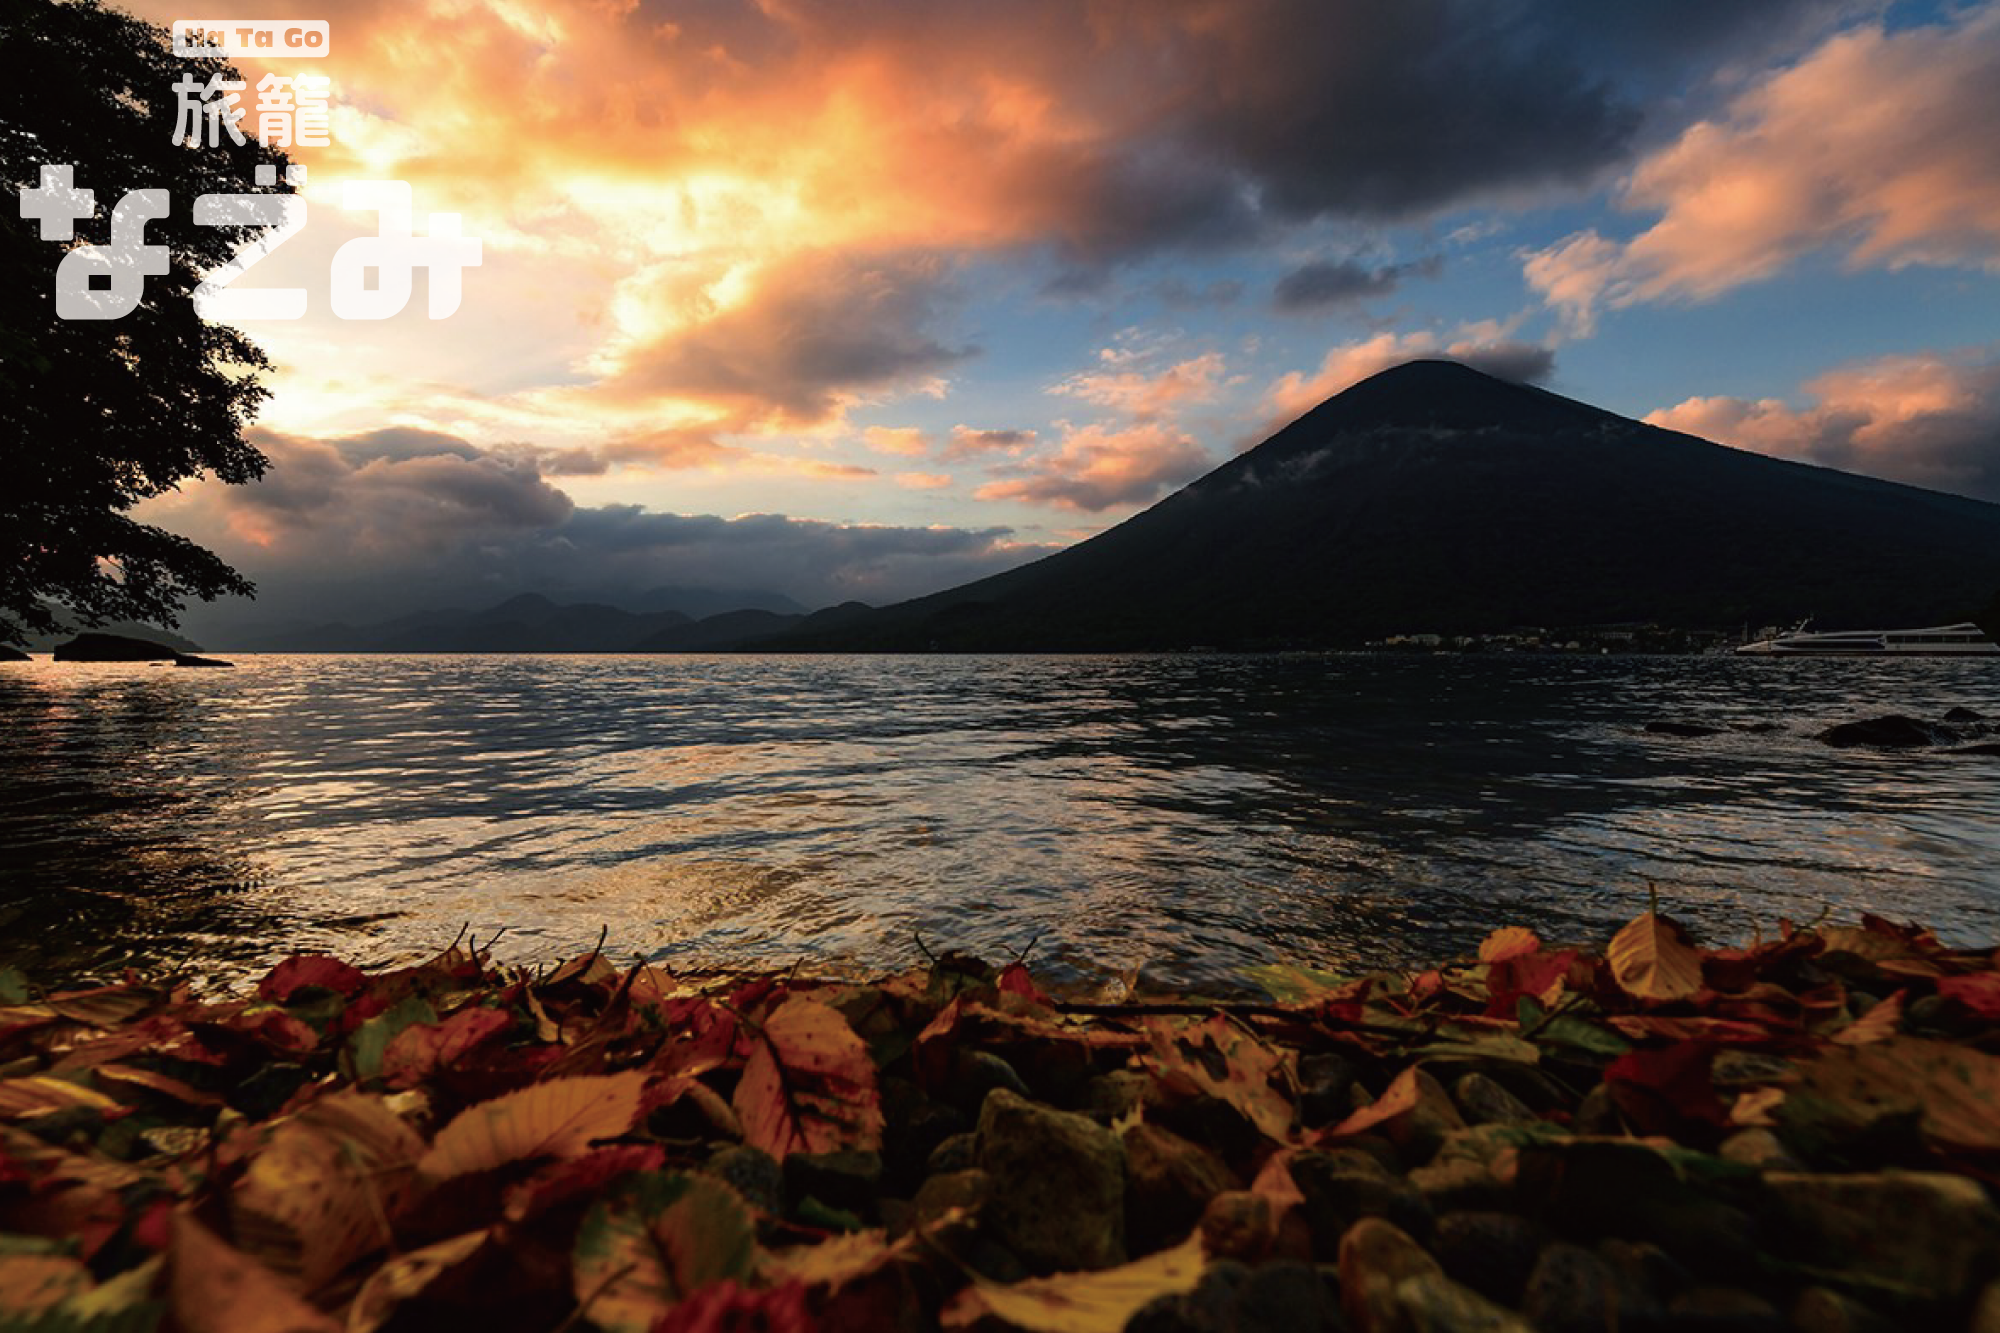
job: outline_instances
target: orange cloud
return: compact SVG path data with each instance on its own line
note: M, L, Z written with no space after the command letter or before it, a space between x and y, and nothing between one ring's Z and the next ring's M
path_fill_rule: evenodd
M929 439L919 427L884 427L877 426L865 428L863 438L868 447L876 452L893 456L922 457L930 451Z
M934 490L948 488L954 484L954 478L946 474L915 472L895 473L893 479L898 485L908 489L923 490Z
M1017 454L1034 445L1038 437L1036 430L1020 428L998 429L979 429L961 424L953 427L942 455L947 460L961 459L989 453L1002 453Z
M2000 362L1972 352L1951 356L1919 355L1894 356L1831 370L1804 386L1812 404L1799 408L1778 399L1747 400L1729 397L1694 397L1647 415L1648 422L1746 449L1986 499L2000 500Z
M1132 365L1137 355L1123 349L1107 348L1099 352L1102 369L1072 375L1055 385L1052 392L1129 413L1135 420L1151 420L1187 404L1211 399L1218 390L1226 365L1220 352L1210 352L1179 362L1153 374Z
M1078 511L1097 512L1119 506L1149 503L1200 474L1213 464L1206 453L1189 435L1156 423L1143 423L1122 429L1098 425L1068 428L1054 453L1003 469L1001 478L975 491L980 499L1016 501Z
M1402 334L1383 332L1365 340L1330 348L1319 367L1310 372L1287 372L1270 386L1266 398L1273 424L1291 420L1344 389L1383 370L1414 359L1444 356L1501 378L1524 382L1539 382L1553 373L1554 351L1542 346L1508 340L1481 328L1489 336L1463 338L1449 343L1429 332ZM1259 442L1262 434L1245 440L1245 448Z
M1526 280L1585 333L1597 308L1674 297L1703 299L1773 275L1810 251L1841 250L1851 266L1961 265L2000 270L2000 156L1993 151L1993 126L2000 123L2000 4L1971 7L1949 21L1890 33L1880 23L1837 34L1796 64L1770 75L1739 96L1721 119L1699 123L1640 163L1621 192L1626 207L1659 214L1654 224L1623 245L1586 230L1526 258Z

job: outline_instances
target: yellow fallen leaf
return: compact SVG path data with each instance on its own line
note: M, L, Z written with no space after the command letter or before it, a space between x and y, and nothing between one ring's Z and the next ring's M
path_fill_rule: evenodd
M389 1321L399 1306L422 1292L441 1275L468 1259L488 1239L489 1231L479 1230L441 1241L388 1262L371 1274L348 1309L346 1333L372 1333Z
M90 1289L93 1283L92 1273L82 1262L71 1256L54 1254L0 1254L0 1326L14 1327L17 1319L24 1326L37 1321L35 1317Z
M942 1314L946 1328L965 1328L989 1314L1027 1333L1120 1333L1135 1312L1158 1296L1190 1292L1200 1280L1205 1264L1198 1236L1192 1236L1180 1245L1120 1267L1096 1272L1072 1273L1002 1284L977 1276Z
M1616 983L1628 994L1638 999L1669 1000L1688 998L1698 992L1702 985L1701 958L1677 926L1654 911L1644 912L1618 932L1605 953Z
M1478 951L1479 960L1489 964L1503 962L1512 958L1538 952L1541 948L1541 939L1532 931L1521 927L1509 926L1498 928L1491 932L1481 944Z
M442 1130L417 1165L421 1175L435 1182L539 1157L575 1157L589 1150L592 1141L625 1133L637 1118L647 1076L642 1070L613 1075L568 1077L537 1084L469 1107Z

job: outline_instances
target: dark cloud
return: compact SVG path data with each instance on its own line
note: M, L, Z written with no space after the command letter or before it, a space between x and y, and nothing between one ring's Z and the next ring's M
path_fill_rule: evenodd
M635 351L605 387L611 393L630 396L673 395L719 402L754 419L773 411L794 422L815 422L830 416L842 391L885 388L940 371L977 352L975 348L948 344L932 329L950 298L950 271L944 261L929 255L814 252L778 261L758 275L748 299Z
M413 432L390 457L350 458L347 441L316 440L262 431L256 437L273 462L266 480L241 487L204 485L176 506L170 525L222 554L259 584L256 604L193 610L189 624L368 621L440 606L478 607L522 591L595 598L669 585L779 591L810 607L852 599L886 603L997 573L1055 548L1013 542L1010 528L903 527L832 523L763 513L733 518L653 513L632 505L578 507L527 459L489 455L452 436L431 436L427 455Z
M1494 377L1519 383L1542 384L1551 377L1555 369L1556 353L1552 347L1516 341L1501 341L1476 345L1455 344L1450 350L1451 358Z
M1273 295L1278 310L1292 313L1314 311L1392 293L1412 274L1434 275L1441 269L1442 259L1431 257L1416 262L1370 267L1352 258L1308 262L1288 272L1277 281Z
M993 453L1015 453L1033 445L1039 436L1035 430L1022 428L996 429L976 429L962 425L954 427L940 457L948 460L955 460Z

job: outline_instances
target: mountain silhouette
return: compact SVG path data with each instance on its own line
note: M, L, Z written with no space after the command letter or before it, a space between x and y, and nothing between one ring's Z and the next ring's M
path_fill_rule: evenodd
M1658 428L1449 361L1413 361L1364 380L1148 510L1076 546L1007 573L873 612L820 632L806 626L753 646L813 650L1087 651L1344 646L1396 632L1472 633L1644 621L1680 628L1733 629L1814 617L1821 625L1916 625L1961 620L1983 607L2000 583L2000 506L1764 456Z

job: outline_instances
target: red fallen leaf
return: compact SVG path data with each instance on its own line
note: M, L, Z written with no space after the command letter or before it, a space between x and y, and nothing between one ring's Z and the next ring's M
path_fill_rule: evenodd
M600 1195L609 1184L625 1176L661 1169L665 1159L664 1149L654 1144L624 1144L597 1150L575 1159L549 1164L507 1192L506 1215L513 1222L525 1221L565 1202Z
M1730 1125L1728 1113L1712 1083L1712 1069L1717 1047L1710 1042L1682 1041L1663 1048L1630 1050L1605 1069L1604 1079L1615 1103L1644 1133L1672 1134L1692 1124L1720 1128Z
M1033 981L1026 966L1018 961L1002 969L997 980L997 988L1003 994L1012 994L1024 997L1038 1004L1046 1006L1051 1003L1049 998Z
M655 1323L651 1333L814 1333L816 1326L806 1310L806 1285L796 1280L765 1291L741 1286L732 1278L705 1286L671 1309Z
M1989 972L1963 976L1943 977L1936 982L1937 993L1942 997L1956 1001L1977 1016L1989 1020L2000 1020L2000 974Z
M781 1160L791 1153L880 1148L884 1124L873 1061L867 1047L838 1011L806 996L792 996L779 1005L764 1022L733 1100L747 1142Z
M1870 913L1864 913L1861 919L1863 930L1896 940L1914 948L1924 950L1934 950L1942 947L1932 931L1915 923L1898 924Z
M1635 1040L1658 1039L1681 1042L1696 1041L1730 1044L1756 1044L1773 1040L1775 1034L1768 1025L1734 1019L1701 1015L1676 1015L1634 1014L1609 1016L1604 1021L1624 1036Z
M1366 1006L1376 981L1374 977L1362 977L1330 993L1321 1003L1316 1015L1322 1023L1335 1026L1357 1026L1364 1022ZM1420 976L1412 984L1412 992L1427 995L1441 991L1444 985L1442 975L1433 970Z
M257 984L257 993L262 998L273 1003L286 1004L303 988L317 986L345 995L352 994L367 982L366 974L351 965L327 955L293 955L279 964Z
M279 1008L237 1015L226 1024L230 1028L254 1037L268 1045L287 1052L300 1053L315 1051L321 1043L321 1034L300 1019Z
M913 1058L919 1087L935 1093L949 1080L951 1061L960 1022L966 1007L964 996L957 996L944 1006L916 1037L913 1047Z
M658 1072L670 1076L696 1077L715 1069L741 1064L751 1055L750 1041L733 1013L705 997L690 997L669 1002L663 1009L669 1030L679 1029L681 1034L661 1052L654 1065Z
M1548 1003L1551 990L1566 982L1571 966L1577 956L1576 950L1563 950L1553 953L1513 954L1489 965L1487 983L1490 997L1484 1014L1489 1017L1511 1017L1516 1012L1520 998L1524 996Z
M432 1075L461 1061L469 1052L514 1027L514 1015L502 1010L476 1006L461 1010L440 1024L416 1024L394 1035L384 1054L381 1072L391 1088L411 1088Z

